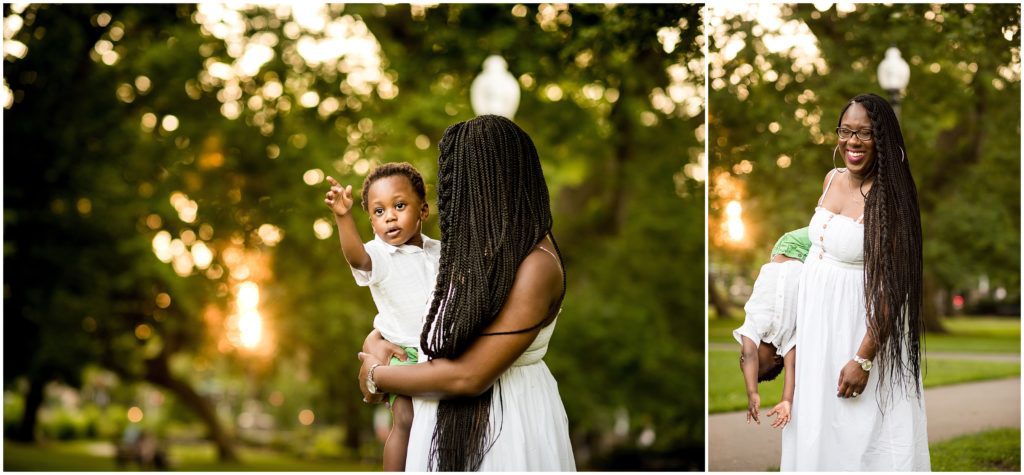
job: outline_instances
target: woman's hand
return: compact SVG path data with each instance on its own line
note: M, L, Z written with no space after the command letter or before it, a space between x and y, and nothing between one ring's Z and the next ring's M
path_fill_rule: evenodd
M383 338L379 330L375 329L366 337L362 348L362 352L370 354L382 362L389 362L392 356L396 357L401 361L406 361L408 357L404 349L400 346L390 342Z
M367 375L370 369L374 364L378 364L382 366L387 366L381 360L368 353L359 352L358 356L362 363L359 373L358 380L360 389L364 396L363 401L372 404L380 404L384 399L385 393L370 393L367 387Z
M851 359L842 369L839 376L837 392L838 397L843 398L856 397L863 393L869 377L869 372L863 370L860 364Z

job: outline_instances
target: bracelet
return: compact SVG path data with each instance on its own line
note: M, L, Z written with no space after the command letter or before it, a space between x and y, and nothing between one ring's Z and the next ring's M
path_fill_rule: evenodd
M859 355L855 354L853 358L854 362L858 363L865 372L870 372L873 366L872 361L865 358L861 358Z
M367 377L366 384L368 391L374 394L379 394L377 386L373 378L374 376L375 369L382 364L378 363L371 366L367 373Z

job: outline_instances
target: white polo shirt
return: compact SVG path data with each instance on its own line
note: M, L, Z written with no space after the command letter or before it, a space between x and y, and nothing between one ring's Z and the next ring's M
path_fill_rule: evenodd
M425 317L429 307L436 280L441 248L440 242L421 234L423 248L411 245L394 246L385 242L377 235L374 240L365 243L364 247L372 262L372 271L363 271L352 268L352 273L358 286L369 286L378 311L373 324L388 341L403 346L418 347Z
M803 265L802 261L786 261L781 263L771 262L763 265L755 282L752 294L745 306L746 316L742 326L732 332L734 337L742 346L742 336L748 336L758 347L763 340L776 346L778 355L783 356L795 346L796 324L800 275Z

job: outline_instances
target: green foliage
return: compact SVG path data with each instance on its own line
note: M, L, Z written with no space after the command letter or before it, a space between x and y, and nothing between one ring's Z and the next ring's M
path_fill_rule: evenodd
M24 408L24 397L19 393L12 391L5 391L3 397L3 428L5 435L13 432L20 422Z
M1020 448L1021 434L1019 428L1013 429L1006 428L988 431L959 437L938 443L930 444L930 450L932 470L938 472L996 471L1001 472L1019 472L1021 467L1020 462Z
M318 431L313 438L313 442L309 450L309 455L313 458L340 458L344 453L341 448L342 446L343 431L339 428L330 428L330 429Z
M84 438L89 435L89 424L86 415L80 411L61 408L52 409L44 413L41 418L41 424L42 432L49 438L59 440L68 440Z

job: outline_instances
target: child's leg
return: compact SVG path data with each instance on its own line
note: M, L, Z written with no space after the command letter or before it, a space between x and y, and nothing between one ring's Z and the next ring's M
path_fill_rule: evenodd
M384 460L383 467L384 471L405 471L407 450L413 416L413 407L411 398L404 396L397 396L392 406L393 424L391 432L384 446Z

